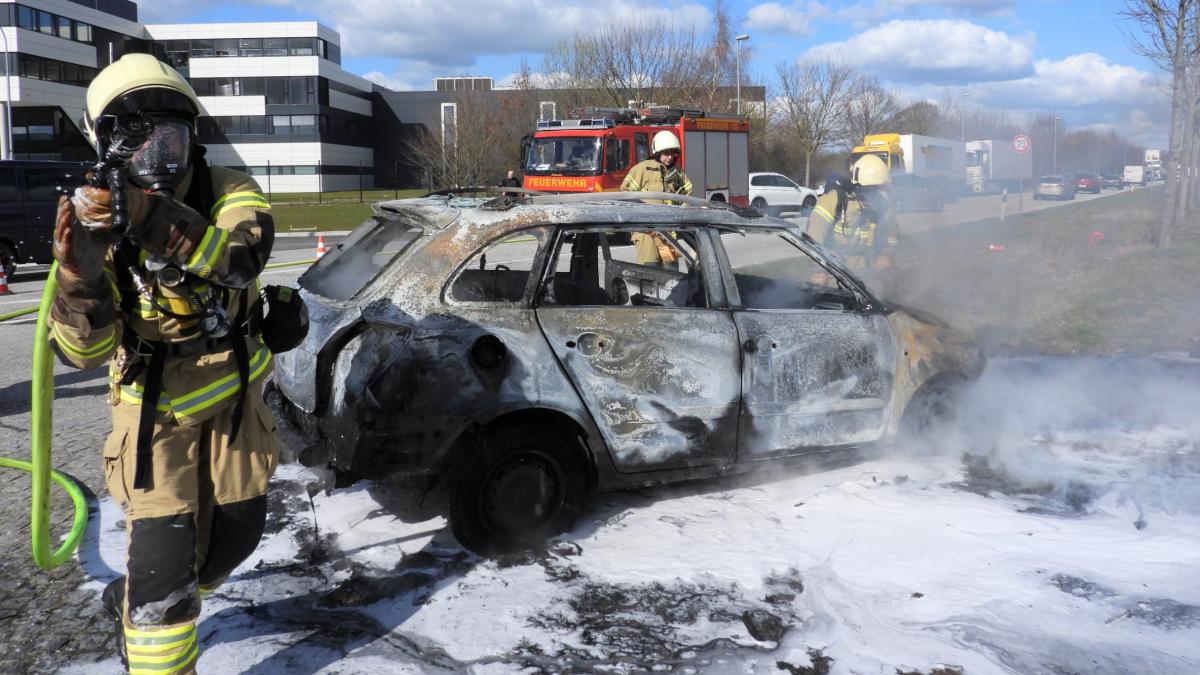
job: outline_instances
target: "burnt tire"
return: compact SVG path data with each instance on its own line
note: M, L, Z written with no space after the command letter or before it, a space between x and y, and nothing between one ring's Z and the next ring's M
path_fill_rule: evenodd
M757 197L751 202L750 206L761 214L768 215L767 210L767 204L766 200L761 197Z
M801 208L801 215L809 215L815 207L817 202L816 198L810 195L803 200Z
M946 379L939 382L930 383L920 388L907 405L899 429L901 437L912 438L937 434L954 425L958 418L959 406L964 390L964 382L958 379Z
M451 490L449 516L452 531L462 546L481 555L488 556L538 548L549 538L570 528L581 513L588 486L586 464L582 453L572 439L554 429L522 425L505 427L484 435L457 465Z

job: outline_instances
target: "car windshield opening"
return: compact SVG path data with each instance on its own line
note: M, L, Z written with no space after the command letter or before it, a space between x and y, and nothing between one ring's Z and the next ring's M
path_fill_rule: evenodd
M363 225L344 241L323 257L301 276L299 282L301 287L313 293L335 300L349 300L359 292L385 267L393 260L401 256L420 237L422 230L414 226L391 220L376 220L374 225Z
M552 137L535 139L529 146L525 166L525 173L536 175L556 174L579 175L589 175L598 173L600 166L600 138L589 136L583 137Z

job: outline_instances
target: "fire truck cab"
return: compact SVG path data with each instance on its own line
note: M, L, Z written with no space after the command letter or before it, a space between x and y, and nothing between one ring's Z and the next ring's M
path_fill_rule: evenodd
M640 108L584 108L575 119L538 121L536 132L526 140L523 184L524 188L554 192L597 192L618 190L630 168L649 157L651 140L656 133L665 130L673 131L681 143L680 165L694 185L694 196L748 206L749 181L748 162L749 123L741 116L710 114L703 111L663 107Z

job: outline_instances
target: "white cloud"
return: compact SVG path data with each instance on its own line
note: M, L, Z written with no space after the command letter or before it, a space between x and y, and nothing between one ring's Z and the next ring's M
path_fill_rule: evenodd
M767 2L751 8L744 23L744 28L751 31L771 33L782 33L803 36L811 35L814 31L818 20L828 17L831 13L828 7L819 2L796 2L786 6L775 2Z
M810 50L807 55L844 62L892 81L946 84L1013 79L1033 74L1033 55L1026 41L962 20L895 20L867 30L845 41L820 45Z

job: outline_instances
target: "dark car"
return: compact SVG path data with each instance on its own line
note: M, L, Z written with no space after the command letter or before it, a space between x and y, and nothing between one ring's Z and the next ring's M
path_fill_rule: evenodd
M460 544L483 553L531 545L568 528L582 512L585 494L752 470L774 461L804 460L887 442L901 429L936 415L959 384L979 374L985 362L972 338L923 313L883 303L851 272L789 222L678 194L620 192L591 195L545 195L522 201L438 197L377 203L373 216L299 278L312 324L303 345L280 356L267 396L280 421L281 435L303 464L319 469L330 486L344 486L363 478L387 479L416 490L447 515ZM634 247L619 245L635 233L654 233L679 259L671 268L637 263ZM681 200L685 205L643 204L643 198Z
M49 263L53 260L52 241L58 198L64 191L68 192L83 184L85 171L92 166L87 163L75 162L30 160L0 160L0 258L4 259L5 271L11 278L17 263Z
M1124 182L1120 176L1112 174L1103 174L1100 178L1101 187L1105 189L1122 189L1124 186Z
M1073 177L1073 181L1077 192L1087 192L1095 194L1100 193L1102 188L1100 179L1098 175L1089 173L1076 173Z
M942 211L944 205L941 190L919 177L909 174L896 174L891 177L888 188L889 194L892 200L893 207L896 212L917 211Z

